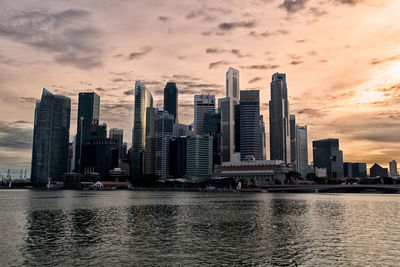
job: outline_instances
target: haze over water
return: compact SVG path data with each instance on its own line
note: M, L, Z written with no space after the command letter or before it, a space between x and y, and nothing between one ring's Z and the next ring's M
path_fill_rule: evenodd
M399 220L400 200L399 195L307 194L216 193L190 192L143 192L121 191L95 192L63 191L0 190L0 226L2 232L0 242L0 266L206 266L236 265L313 266L354 266L379 265L396 266L400 257L400 224Z

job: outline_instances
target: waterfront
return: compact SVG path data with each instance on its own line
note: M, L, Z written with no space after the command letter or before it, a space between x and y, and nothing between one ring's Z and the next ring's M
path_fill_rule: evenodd
M47 191L25 190L0 190L0 224L1 228L0 253L0 266L170 266L239 265L326 266L351 265L355 266L378 265L396 266L400 257L399 245L400 241L400 195L348 194L283 194L237 193L108 191Z

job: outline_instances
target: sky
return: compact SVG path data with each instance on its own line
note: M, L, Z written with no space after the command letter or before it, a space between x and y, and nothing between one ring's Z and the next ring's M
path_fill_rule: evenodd
M219 98L225 95L225 72L231 66L240 71L240 89L260 89L261 111L264 116L268 133L268 106L271 75L276 72L286 73L291 114L295 114L298 125L308 125L309 161L312 162L312 140L327 138L339 138L345 161L367 162L369 167L375 162L387 167L389 160L400 159L400 2L396 0L192 0L142 0L130 1L96 0L42 1L0 0L0 169L13 168L30 168L35 99L40 99L42 88L46 88L52 92L70 97L72 101L71 124L71 135L75 134L78 92L93 91L101 96L100 123L106 122L109 128L124 128L124 141L130 143L133 123L133 88L135 80L142 80L150 90L158 107L162 108L163 89L167 81L176 82L179 90L179 122L190 124L193 120L193 94L210 93Z

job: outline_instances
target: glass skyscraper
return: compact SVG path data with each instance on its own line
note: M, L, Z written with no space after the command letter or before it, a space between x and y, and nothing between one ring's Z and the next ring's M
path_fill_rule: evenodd
M343 152L339 148L339 139L335 139L329 138L331 139L326 139L313 141L313 158L314 168L326 168L328 177L335 179L343 178L344 174L343 165Z
M215 96L213 95L205 95L201 94L203 95L195 95L194 98L194 128L195 134L202 135L204 134L204 115L209 112L215 111Z
M67 172L68 168L69 138L71 102L70 98L53 94L47 90L43 89L41 100L36 102L34 125L34 131L32 151L31 182L33 186L44 186L50 179L54 181L63 181L63 174Z
M150 92L142 82L136 80L135 87L134 114L134 118L132 140L132 145L133 151L131 169L131 175L136 176L141 175L144 171L144 152L146 144L146 116L147 108L153 106L153 100L152 96Z
M156 175L157 173L161 179L166 179L169 173L169 148L170 142L173 136L173 122L174 118L173 115L164 110L157 111L156 128Z
M75 155L75 172L83 172L80 165L82 153L81 154L81 149L86 140L90 140L94 138L97 139L96 137L92 135L93 130L95 130L97 134L97 129L99 126L101 130L103 126L98 125L99 121L100 105L100 96L93 92L80 92L78 98L78 104L77 127Z
M271 88L271 99L269 102L269 110L270 132L270 160L282 160L286 163L291 163L290 154L290 134L289 111L289 106L287 89L286 78L286 74L280 73L276 73L272 75Z
M165 110L170 114L174 116L174 123L178 123L178 90L176 84L173 82L168 82L165 87L164 90L164 110Z

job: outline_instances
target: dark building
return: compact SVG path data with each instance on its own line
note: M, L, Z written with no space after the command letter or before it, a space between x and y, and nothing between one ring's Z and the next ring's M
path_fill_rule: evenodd
M168 82L165 87L164 90L164 110L165 110L170 114L174 116L174 123L178 123L178 90L176 84L173 82Z
M348 178L352 178L353 177L352 172L352 163L350 162L344 162L343 165L344 173L344 177Z
M352 163L352 176L350 177L357 178L366 178L367 176L367 167L366 163Z
M269 109L270 131L270 160L282 160L286 163L291 163L290 156L290 134L289 111L288 93L287 91L286 74L280 73L276 73L272 75L271 88L271 99L269 102Z
M187 138L185 137L177 137L179 138L175 138L170 141L169 160L169 176L176 178L181 178L185 176L186 172L186 142Z
M388 177L388 169L386 168L381 167L379 164L375 163L370 169L370 177L378 177L383 178Z
M328 177L334 179L343 178L343 152L339 148L339 139L325 139L321 140L313 141L313 152L314 168L326 168Z
M242 160L249 156L253 156L257 160L262 160L263 156L263 151L261 134L260 111L260 105L259 90L241 90L240 94L240 155Z
M100 99L99 95L93 92L84 92L80 93L79 92L78 101L77 130L76 138L75 161L75 172L81 172L82 170L80 165L81 159L81 148L86 141L94 138L97 139L97 134L104 138L103 133L97 129L99 121Z
M204 130L205 134L213 137L213 166L218 165L220 165L222 160L221 145L221 113L219 109L208 112L204 114Z
M49 179L56 181L63 181L63 176L68 170L69 142L70 115L71 107L71 102L70 98L53 94L47 90L43 89L41 100L36 102L34 122L34 131L32 151L31 182L33 186L42 186L46 184Z
M296 149L296 118L294 114L290 114L290 152L291 162L295 171L297 168Z
M146 141L145 154L145 160L144 173L147 174L155 174L156 172L156 119L157 109L153 107L147 107L146 112L146 135L145 137Z
M240 147L240 104L236 104L238 105L235 105L235 141L235 153L240 153L241 148Z
M112 170L118 166L119 152L119 148L118 141L114 139L99 139L97 140L89 140L85 142L82 148L82 169L85 174L90 173L98 173L102 180L109 178L109 171Z

